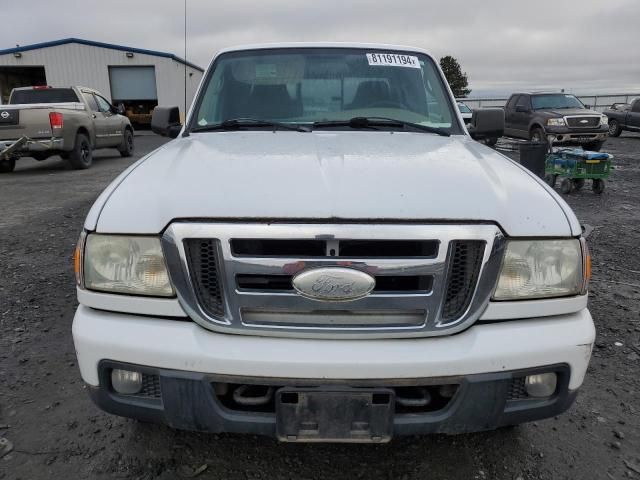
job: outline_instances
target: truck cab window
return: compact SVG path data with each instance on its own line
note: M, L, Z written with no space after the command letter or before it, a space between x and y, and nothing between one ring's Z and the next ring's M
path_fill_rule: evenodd
M526 95L520 95L516 103L516 106L522 106L528 109L532 108L529 100L529 97Z
M83 92L83 96L87 104L92 111L99 111L99 108L97 103L93 95L93 94L87 92Z
M104 113L106 113L111 111L111 105L105 99L98 95L96 95L95 98L97 102L100 111Z

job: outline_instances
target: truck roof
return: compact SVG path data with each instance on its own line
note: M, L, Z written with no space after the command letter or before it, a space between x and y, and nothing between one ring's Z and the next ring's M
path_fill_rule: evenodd
M44 86L30 86L16 87L11 90L14 91L35 90L54 89L76 89L90 91L99 93L97 91L88 87L76 86L53 86L48 85Z
M411 46L377 43L338 42L282 42L278 43L273 43L251 44L235 46L220 50L218 54L230 52L247 50L268 49L297 48L354 48L384 50L400 50L421 53L430 56L432 55L426 50L421 48Z
M575 96L575 95L569 92L547 91L530 91L528 92L516 92L511 94L511 96L516 95L555 95L570 95Z

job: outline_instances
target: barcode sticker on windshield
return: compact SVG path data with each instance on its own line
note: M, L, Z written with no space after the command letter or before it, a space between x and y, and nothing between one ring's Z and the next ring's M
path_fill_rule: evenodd
M415 56L390 53L366 53L368 64L372 66L393 66L415 68L421 68L418 58Z

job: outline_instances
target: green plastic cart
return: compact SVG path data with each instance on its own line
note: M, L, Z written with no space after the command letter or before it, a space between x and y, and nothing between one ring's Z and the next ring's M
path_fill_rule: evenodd
M594 193L601 194L606 186L604 180L608 178L612 169L611 162L613 155L607 153L587 151L580 149L555 149L546 156L545 167L545 179L551 187L555 187L558 177L563 177L560 186L562 193L568 194L575 190L579 190L583 188L587 179L592 180L592 189Z

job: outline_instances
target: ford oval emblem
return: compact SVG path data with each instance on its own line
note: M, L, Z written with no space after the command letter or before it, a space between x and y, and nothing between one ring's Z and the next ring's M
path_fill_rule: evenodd
M294 276L292 282L293 286L298 293L303 296L311 299L325 301L350 301L365 297L375 288L375 278L366 273L358 270L349 268L335 267L322 267L303 271Z
M589 123L587 119L582 119L584 120L580 120L580 122L581 124L585 124Z

